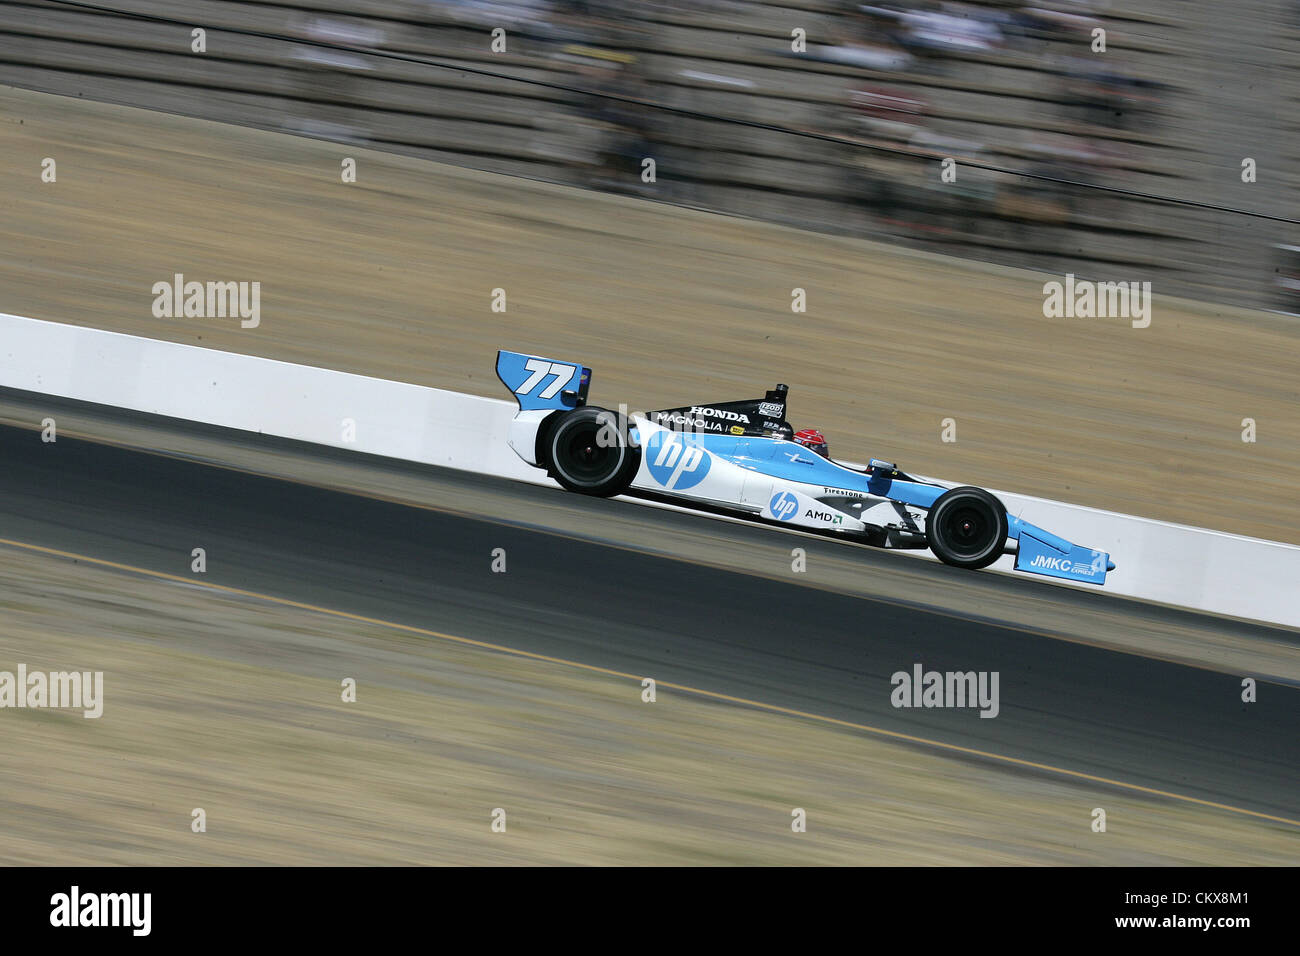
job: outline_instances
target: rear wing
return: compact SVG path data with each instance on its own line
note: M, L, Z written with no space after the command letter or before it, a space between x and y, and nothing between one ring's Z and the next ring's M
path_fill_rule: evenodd
M592 370L578 363L562 362L527 354L498 350L496 374L515 399L521 411L553 409L559 410L585 406Z

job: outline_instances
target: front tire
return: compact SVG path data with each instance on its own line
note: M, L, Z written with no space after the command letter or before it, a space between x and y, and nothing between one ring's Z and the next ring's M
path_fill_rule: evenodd
M1005 508L997 498L986 490L971 486L963 486L944 492L930 509L926 521L926 539L931 551L944 563L961 568L980 569L989 566L1003 554L1008 531L1008 523Z
M626 424L619 422L617 414L595 407L583 407L564 414L548 429L544 446L544 463L549 473L565 490L600 497L609 497L623 493L630 485L640 465L641 450L631 442Z

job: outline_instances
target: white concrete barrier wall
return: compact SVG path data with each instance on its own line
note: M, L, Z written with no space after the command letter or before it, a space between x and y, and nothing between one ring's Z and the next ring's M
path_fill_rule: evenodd
M441 465L542 483L548 479L519 460L505 442L513 403L409 384L126 335L0 314L0 386L419 462ZM344 442L344 420L355 424L355 442Z
M540 483L550 481L518 459L506 444L506 430L516 408L512 402L114 333L0 314L0 387L7 387L395 458ZM1300 576L1300 547L997 491L1010 512L1079 544L1109 552L1118 565L1102 590L1195 609L1300 627L1300 601L1293 593ZM355 423L355 441L344 442L344 420ZM1011 570L1012 559L1005 556L993 568ZM485 367L495 361L493 350L484 353Z

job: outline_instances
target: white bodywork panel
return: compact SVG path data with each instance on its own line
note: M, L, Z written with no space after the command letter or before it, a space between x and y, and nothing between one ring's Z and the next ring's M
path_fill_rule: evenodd
M547 416L555 412L550 409L520 411L516 414L509 427L508 436L508 443L518 456L530 465L540 465L536 458L536 439L538 427Z
M780 523L819 531L864 532L870 527L918 527L923 531L923 513L919 521L903 522L893 501L857 492L845 492L843 497L859 498L863 506L861 518L816 500L829 492L823 484L797 482L764 474L737 464L718 455L706 455L683 440L683 434L652 423L638 415L633 417L642 451L641 465L632 483L632 489L689 499L698 503L752 513Z
M865 493L780 478L743 466L716 454L708 454L686 441L691 435L655 424L639 414L631 417L642 452L641 462L630 487L634 490L684 499L705 506L751 514L782 524L813 530L857 534L878 529L894 529L923 535L925 515L919 508L910 511L895 501ZM536 466L536 435L539 425L553 410L521 411L510 426L509 444L520 458ZM817 499L829 497L842 499L833 507Z

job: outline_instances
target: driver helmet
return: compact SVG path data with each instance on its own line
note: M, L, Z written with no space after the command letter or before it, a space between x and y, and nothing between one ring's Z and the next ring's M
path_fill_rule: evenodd
M806 447L825 458L829 458L828 445L825 438L818 429L809 428L800 430L794 434L792 440Z

